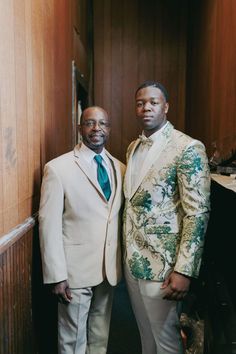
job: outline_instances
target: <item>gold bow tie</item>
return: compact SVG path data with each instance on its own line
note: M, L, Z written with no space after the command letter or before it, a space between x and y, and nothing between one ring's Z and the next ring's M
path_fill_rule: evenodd
M153 144L153 140L150 138L145 137L144 135L140 135L139 137L142 147L151 147Z

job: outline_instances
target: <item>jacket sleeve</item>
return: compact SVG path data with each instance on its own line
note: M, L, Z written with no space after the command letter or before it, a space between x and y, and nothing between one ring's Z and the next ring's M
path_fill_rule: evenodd
M197 277L199 273L204 243L204 238L207 226L209 216L210 204L209 195L210 197L210 176L207 158L204 145L200 142L195 140L184 150L178 165L178 170L177 172L181 203L184 213L181 238L177 256L177 261L174 270L180 273L193 277Z
M64 193L62 184L52 167L46 164L44 171L44 175L41 190L41 196L39 212L39 227L40 243L42 263L43 271L44 283L55 283L67 279L67 271L66 262L63 244L62 230L63 230L62 222L64 205Z

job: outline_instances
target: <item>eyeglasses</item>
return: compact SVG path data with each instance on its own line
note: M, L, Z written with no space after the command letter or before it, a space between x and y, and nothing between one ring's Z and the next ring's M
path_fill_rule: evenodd
M106 121L99 121L91 120L87 120L83 122L82 121L82 125L89 128L94 128L98 123L98 125L102 130L107 128L110 127L110 123Z

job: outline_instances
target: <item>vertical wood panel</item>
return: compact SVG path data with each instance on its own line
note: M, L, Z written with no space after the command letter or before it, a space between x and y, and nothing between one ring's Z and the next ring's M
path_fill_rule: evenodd
M41 0L36 0L31 3L32 15L31 19L32 31L32 88L33 96L32 94L33 110L33 125L31 133L34 139L33 142L33 167L34 171L33 188L33 195L38 195L39 193L41 178L41 137L42 139L41 125L44 119L43 103L47 93L43 89L43 84L44 76L43 67L44 63L43 58L43 16L42 7L43 5ZM35 205L33 208L37 208Z
M1 323L0 330L0 353L3 354L9 353L14 354L22 354L33 353L32 343L33 335L32 315L31 304L31 284L32 262L32 230L30 230L19 242L14 244L3 253L0 256L0 293L1 297L0 304Z
M110 142L116 142L116 144L113 144L112 149L115 156L120 156L121 152L122 143L122 138L120 134L121 128L122 118L122 111L123 103L121 99L122 95L123 85L123 76L119 68L123 68L123 25L124 27L123 14L124 14L123 5L124 1L120 0L122 1L117 2L111 1L111 16L112 20L111 37L111 63L110 74L111 72L109 87L110 85L111 105L112 131L111 139ZM104 91L104 100L106 100L106 91ZM106 79L103 85L106 86ZM105 73L105 77L107 77L106 72ZM106 66L110 66L106 64Z
M135 118L134 105L134 94L138 85L145 80L154 80L161 81L170 92L171 106L169 118L177 128L184 129L185 125L185 98L187 19L187 0L176 1L170 0L164 2L160 0L151 0L146 3L140 0L128 1L94 0L94 39L95 103L104 107L112 115L112 127L110 140L107 148L120 159L125 160L125 152L128 144L141 131Z
M3 189L3 172L2 174L3 168L3 163L2 165L3 158L2 143L2 139L0 138L0 174L0 235L3 234L4 230L3 221L3 210L4 206ZM2 133L1 122L1 105L0 108L0 130ZM1 91L0 94L1 96Z
M103 98L103 93L104 71L103 66L104 60L104 39L103 41L104 33L104 27L100 24L103 24L105 19L110 19L109 13L104 14L104 0L99 1L94 1L94 12L97 16L94 16L94 20L95 38L98 38L94 42L94 52L96 57L97 57L95 62L96 64L94 72L94 81L97 93L97 102L101 102L98 104L104 105ZM110 60L110 56L107 61L109 66ZM110 51L106 51L108 56Z
M112 95L112 72L113 68L112 61L112 33L111 29L112 17L112 0L104 0L104 7L102 8L103 12L103 27L102 25L103 30L101 38L103 42L101 55L100 62L102 65L102 81L99 83L101 84L102 100L107 110L110 115L112 114L112 103L111 99ZM95 71L96 74L96 68Z
M194 68L191 73L187 72L190 78L188 86L188 132L205 142L209 155L212 153L211 143L216 142L221 153L222 157L229 154L232 149L236 147L236 124L235 115L236 103L235 99L236 91L236 53L235 49L236 43L236 2L233 0L219 1L221 0L208 0L206 1L193 1L190 8L190 35L189 42L193 44L189 50L188 63L188 68Z
M56 35L54 27L55 21L57 21L54 16L54 0L49 2L44 2L42 5L42 27L43 35L41 36L43 52L42 62L43 64L43 91L44 93L42 110L43 108L43 113L41 121L41 134L44 135L45 151L45 157L46 161L51 160L54 155L55 143L55 138L56 140L54 125L55 108L53 98L53 93L55 78L54 65L55 57L55 53L54 49L55 47L54 40L56 40Z
M32 47L33 49L32 16L32 6L31 1L25 1L25 23L26 57L26 66L27 70L26 73L26 84L27 106L27 120L28 124L25 132L28 142L28 179L29 183L28 188L29 188L28 201L28 215L30 215L30 210L32 213L32 204L31 200L34 193L34 179L35 171L34 146L38 141L38 136L34 137L34 120L36 119L34 115L33 92L33 52Z
M154 52L155 57L154 66L155 73L155 77L158 77L160 82L164 84L165 76L164 71L165 73L164 67L165 63L163 59L163 32L165 31L165 27L163 25L163 21L162 19L165 6L164 6L163 2L156 2L155 11L157 15L158 13L158 19L160 20L155 21L154 37L155 39L154 47L155 53Z
M85 63L87 56L85 51L87 47L86 38L87 8L86 1L82 0L79 17L71 13L77 8L80 1L74 0L68 2L63 0L58 1L54 0L48 2L41 0L28 1L24 0L0 1L0 20L2 27L0 34L0 58L1 62L0 73L1 90L0 103L0 130L1 134L0 147L0 236L7 232L34 212L37 212L42 171L45 162L71 149L72 123L71 111L72 107L71 88L71 66L74 50L72 46L72 30L75 25L74 21L78 20L77 26L81 29L83 39L76 54L80 59L77 64L80 70L80 61L83 68L84 77L89 78Z
M1 121L3 148L2 173L3 181L3 207L4 209L3 232L14 226L18 220L18 206L17 208L18 185L17 181L18 177L17 165L16 120L15 89L15 58L14 35L14 4L13 0L9 0L9 2L0 2L0 21L2 28L0 35L0 54L1 68L0 72L1 90L1 103L0 107L1 111Z
M4 243L9 231L38 210L39 196L42 172L45 162L71 149L72 125L71 69L72 59L76 59L79 70L84 73L85 78L89 78L87 67L86 39L87 4L86 0L53 0L49 1L39 0L10 0L0 2L0 21L2 28L0 34L0 194L0 342L0 354L11 354L56 353L56 316L50 317L50 300L47 293L43 289L39 250L37 243L32 251L33 230L27 231L6 248ZM72 30L77 26L82 32L77 52L72 43ZM34 281L39 292L31 293L33 275ZM32 298L37 305L34 309L34 327L32 321ZM78 16L72 13L82 1ZM37 270L32 275L32 259ZM35 315L36 311L44 313L42 317ZM40 333L33 333L36 327ZM37 241L37 231L35 227L35 236ZM43 298L37 299L39 293Z
M155 8L155 0L150 0L147 7L147 3L141 0L138 0L138 24L139 28L138 39L138 47L139 49L137 58L139 67L138 74L138 78L139 84L146 80L154 80L154 71L155 63L156 59L154 55L155 45L154 47L155 22L159 22L159 14Z
M138 6L135 1L124 1L124 18L123 51L123 71L124 83L122 89L123 92L121 98L121 102L123 102L121 118L122 120L122 124L121 131L118 131L120 135L122 140L121 145L122 150L120 156L125 156L126 152L126 148L130 142L132 140L137 137L139 130L134 112L135 105L134 100L134 94L135 90L138 86L139 82L139 64L137 58L138 58L139 48L138 41L139 31ZM126 131L125 135L120 134L122 131Z
M67 143L71 135L72 124L71 115L71 105L67 104L71 102L71 48L72 36L70 12L71 9L69 3L63 0L60 1L60 6L58 6L58 0L54 0L54 16L55 21L54 26L53 46L54 52L53 61L54 79L53 96L54 114L53 119L54 123L53 130L53 134L55 137L55 145L56 149L54 155L58 156L65 152L65 149L69 150L72 147ZM85 19L86 10L82 8ZM60 138L60 144L57 143L58 135ZM61 105L57 103L61 101Z
M19 219L24 220L29 215L29 211L27 207L27 201L29 194L29 180L28 167L29 163L28 154L28 135L26 134L28 125L27 106L27 95L26 64L26 54L25 11L25 2L20 0L15 0L14 5L14 27L15 49L15 75L16 119L17 154L18 186L18 200L22 201L19 207Z

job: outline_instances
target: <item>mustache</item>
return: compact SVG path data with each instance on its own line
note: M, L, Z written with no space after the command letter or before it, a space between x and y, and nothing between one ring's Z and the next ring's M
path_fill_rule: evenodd
M90 136L88 137L100 136L98 137L103 137L106 135L102 133L92 133L88 135Z

